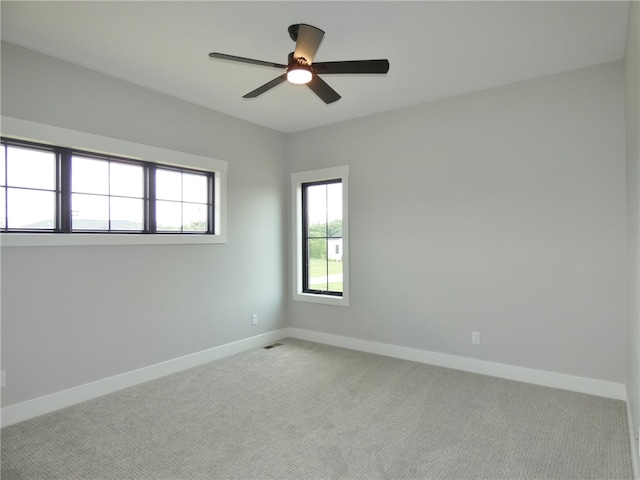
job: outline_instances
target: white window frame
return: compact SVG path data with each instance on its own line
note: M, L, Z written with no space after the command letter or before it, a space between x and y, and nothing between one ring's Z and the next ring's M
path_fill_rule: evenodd
M150 245L173 244L219 244L227 242L227 162L221 160L120 140L18 119L2 115L0 127L2 136L44 144L48 144L145 161L149 161L157 164L195 169L215 173L214 226L215 235L160 234L156 235L97 233L67 233L0 233L0 247L112 245Z
M310 171L291 173L292 195L292 270L293 300L307 302L347 307L350 305L349 284L349 218L348 214L349 166L332 167ZM343 292L342 296L316 294L303 292L302 270L303 266L302 251L302 185L305 183L340 179L342 187L342 234Z

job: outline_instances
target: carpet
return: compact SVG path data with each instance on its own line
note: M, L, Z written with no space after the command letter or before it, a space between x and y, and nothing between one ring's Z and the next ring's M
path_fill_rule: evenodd
M632 472L625 405L622 401L512 381L287 338L277 348L252 350L126 389L2 429L2 479L485 479L632 479Z

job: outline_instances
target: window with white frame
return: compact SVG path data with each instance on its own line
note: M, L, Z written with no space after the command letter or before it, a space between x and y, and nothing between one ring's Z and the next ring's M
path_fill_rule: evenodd
M0 243L2 247L71 246L106 245L221 244L227 241L226 231L227 161L48 125L2 116L0 140Z
M343 166L292 174L293 230L293 268L294 300L345 306L349 306L348 207L348 166Z

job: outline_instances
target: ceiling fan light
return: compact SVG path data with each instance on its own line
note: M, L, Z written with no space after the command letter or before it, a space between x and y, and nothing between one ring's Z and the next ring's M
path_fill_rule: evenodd
M312 77L312 73L309 67L302 65L291 66L287 72L287 79L290 83L297 84L305 84L311 81Z

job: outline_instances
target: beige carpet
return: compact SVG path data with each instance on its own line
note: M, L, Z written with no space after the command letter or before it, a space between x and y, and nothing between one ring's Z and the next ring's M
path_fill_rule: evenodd
M257 349L121 391L2 429L2 479L332 479L632 479L625 404L620 401L489 377L296 340L286 339L273 349Z

